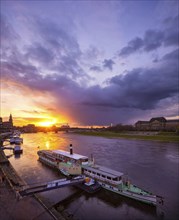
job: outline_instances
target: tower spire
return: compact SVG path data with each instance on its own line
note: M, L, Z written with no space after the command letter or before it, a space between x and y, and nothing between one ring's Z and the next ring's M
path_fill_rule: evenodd
M11 125L11 127L13 127L13 123L12 114L10 114L9 118L9 122Z

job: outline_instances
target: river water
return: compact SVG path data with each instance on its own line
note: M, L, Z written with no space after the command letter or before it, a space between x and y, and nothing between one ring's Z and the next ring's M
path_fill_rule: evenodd
M132 183L139 186L144 189L153 193L164 197L164 205L157 208L146 205L141 203L104 190L104 189L94 195L89 195L80 191L74 187L67 187L46 192L40 193L40 196L44 198L52 205L58 203L63 204L64 208L69 213L73 214L74 219L85 220L111 220L146 219L150 220L157 219L171 220L179 219L179 210L178 212L179 203L179 148L177 143L167 143L151 141L128 140L122 139L111 139L99 137L85 136L75 134L58 132L60 133L45 133L23 134L24 142L22 147L24 151L20 158L10 157L10 161L21 177L29 184L63 178L60 174L38 161L37 151L40 149L46 149L50 150L55 149L69 150L69 144L73 143L74 152L84 155L89 156L93 154L96 163L124 173L128 175ZM6 155L11 153L6 150Z

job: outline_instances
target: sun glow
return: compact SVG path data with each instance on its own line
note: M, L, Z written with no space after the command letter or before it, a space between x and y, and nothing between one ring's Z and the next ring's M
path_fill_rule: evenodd
M38 126L47 127L49 127L55 125L57 121L56 119L51 119L53 120L46 121L42 121L38 123Z

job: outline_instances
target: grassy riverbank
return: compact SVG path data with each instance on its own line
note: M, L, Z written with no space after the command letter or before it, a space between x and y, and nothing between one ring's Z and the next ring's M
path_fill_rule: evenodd
M125 132L124 134L123 132L119 133L106 131L89 131L85 132L86 131L82 132L75 132L78 134L92 136L97 136L109 138L120 138L127 139L144 140L156 141L169 142L179 142L179 135L178 135L175 133L163 132L159 133L145 132L141 133L143 132L133 133L135 132L127 133Z

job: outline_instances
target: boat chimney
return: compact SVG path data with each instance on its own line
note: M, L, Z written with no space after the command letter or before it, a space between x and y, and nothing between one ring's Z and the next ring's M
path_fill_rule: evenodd
M71 143L70 145L70 155L74 154L73 153L73 148Z

